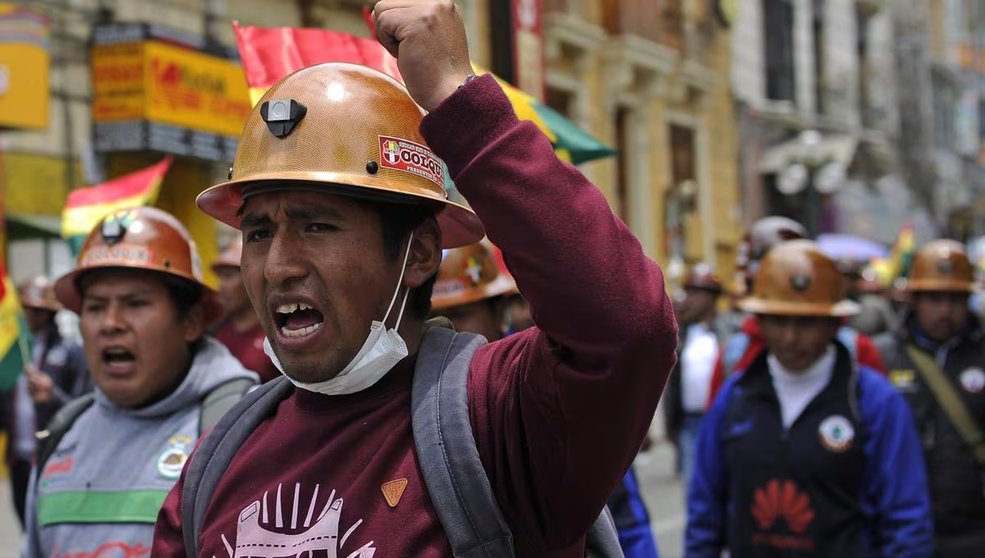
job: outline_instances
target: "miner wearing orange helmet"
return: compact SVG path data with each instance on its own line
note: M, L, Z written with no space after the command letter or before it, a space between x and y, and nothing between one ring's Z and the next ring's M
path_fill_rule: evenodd
M262 383L280 376L279 372L262 348L265 334L243 284L240 266L242 251L242 238L237 236L229 243L212 264L212 268L219 280L218 295L225 309L225 317L216 327L212 335L227 347L230 351L246 368L255 371L260 377Z
M839 556L928 557L932 554L933 536L926 474L912 414L902 397L876 371L858 366L836 335L842 319L857 312L857 304L848 300L838 267L811 241L795 240L776 245L765 255L756 274L754 289L740 304L759 318L766 348L743 373L730 377L703 422L698 441L694 475L689 487L685 557L719 557L725 548L735 557Z
M373 9L378 39L395 57L406 87L377 71L345 64L322 64L299 70L270 87L247 118L229 180L204 192L197 201L205 212L243 231L243 281L267 334L268 347L286 377L265 383L233 410L193 456L184 476L166 501L158 523L153 554L163 556L220 556L276 548L353 556L461 556L480 546L489 555L584 557L588 532L640 446L674 357L676 329L659 268L645 256L637 240L609 208L602 193L574 168L558 160L548 139L531 123L518 121L507 98L491 76L472 76L464 27L457 8L448 0L383 0ZM536 312L538 326L492 343L426 321L443 249L469 245L483 238L483 224ZM442 161L473 211L446 198Z
M41 434L29 498L26 532L21 557L37 558L63 554L85 556L114 552L129 555L145 554L150 548L155 520L160 507L202 432L212 426L229 406L258 380L218 342L203 333L223 313L214 292L202 282L198 252L186 229L171 215L152 207L116 211L99 222L81 247L76 268L55 281L54 292L60 305L78 314L85 357L96 387L93 393L66 404Z
M462 247L445 250L442 255L442 260L434 286L431 300L432 316L442 316L449 319L457 331L466 331L484 336L487 340L494 341L504 336L504 296L516 292L516 285L512 278L500 271L494 258L492 246L486 241Z
M969 298L975 286L974 269L962 245L952 240L934 240L917 250L906 286L910 307L898 332L878 337L880 348L887 359L890 380L911 405L920 431L930 482L935 530L935 556L961 558L981 555L985 544L985 441L985 332L969 308Z

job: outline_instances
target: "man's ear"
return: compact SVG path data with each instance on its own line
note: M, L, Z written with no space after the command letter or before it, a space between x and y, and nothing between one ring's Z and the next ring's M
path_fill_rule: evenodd
M205 321L205 313L203 304L198 303L189 308L183 320L185 333L184 337L186 342L190 343L196 341L204 335L206 326Z
M438 271L442 259L441 238L441 232L435 219L429 218L415 228L413 241L410 246L410 251L403 279L404 286L410 289L417 288L423 284Z

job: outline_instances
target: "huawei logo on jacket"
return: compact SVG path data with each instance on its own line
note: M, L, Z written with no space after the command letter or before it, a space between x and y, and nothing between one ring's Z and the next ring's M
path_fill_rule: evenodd
M813 549L813 542L806 533L815 516L809 496L798 488L792 480L771 479L766 485L755 490L750 511L760 532L753 534L753 542L781 548ZM781 520L785 525L789 534L778 533L776 528Z

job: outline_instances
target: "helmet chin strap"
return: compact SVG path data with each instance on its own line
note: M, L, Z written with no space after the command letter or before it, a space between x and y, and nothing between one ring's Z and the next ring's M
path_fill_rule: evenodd
M381 321L385 327L388 318L393 308L401 287L405 272L407 263L409 260L409 253L414 236L413 230L409 238L405 252L405 256L401 268L399 278L390 303L384 316ZM406 303L410 289L405 290L405 291L396 322L393 329L398 329L404 312Z

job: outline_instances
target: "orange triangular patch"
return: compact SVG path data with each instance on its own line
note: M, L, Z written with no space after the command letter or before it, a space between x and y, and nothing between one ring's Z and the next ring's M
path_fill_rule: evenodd
M396 507L404 492L408 484L408 480L405 478L390 481L383 484L381 488L386 501L391 508Z

